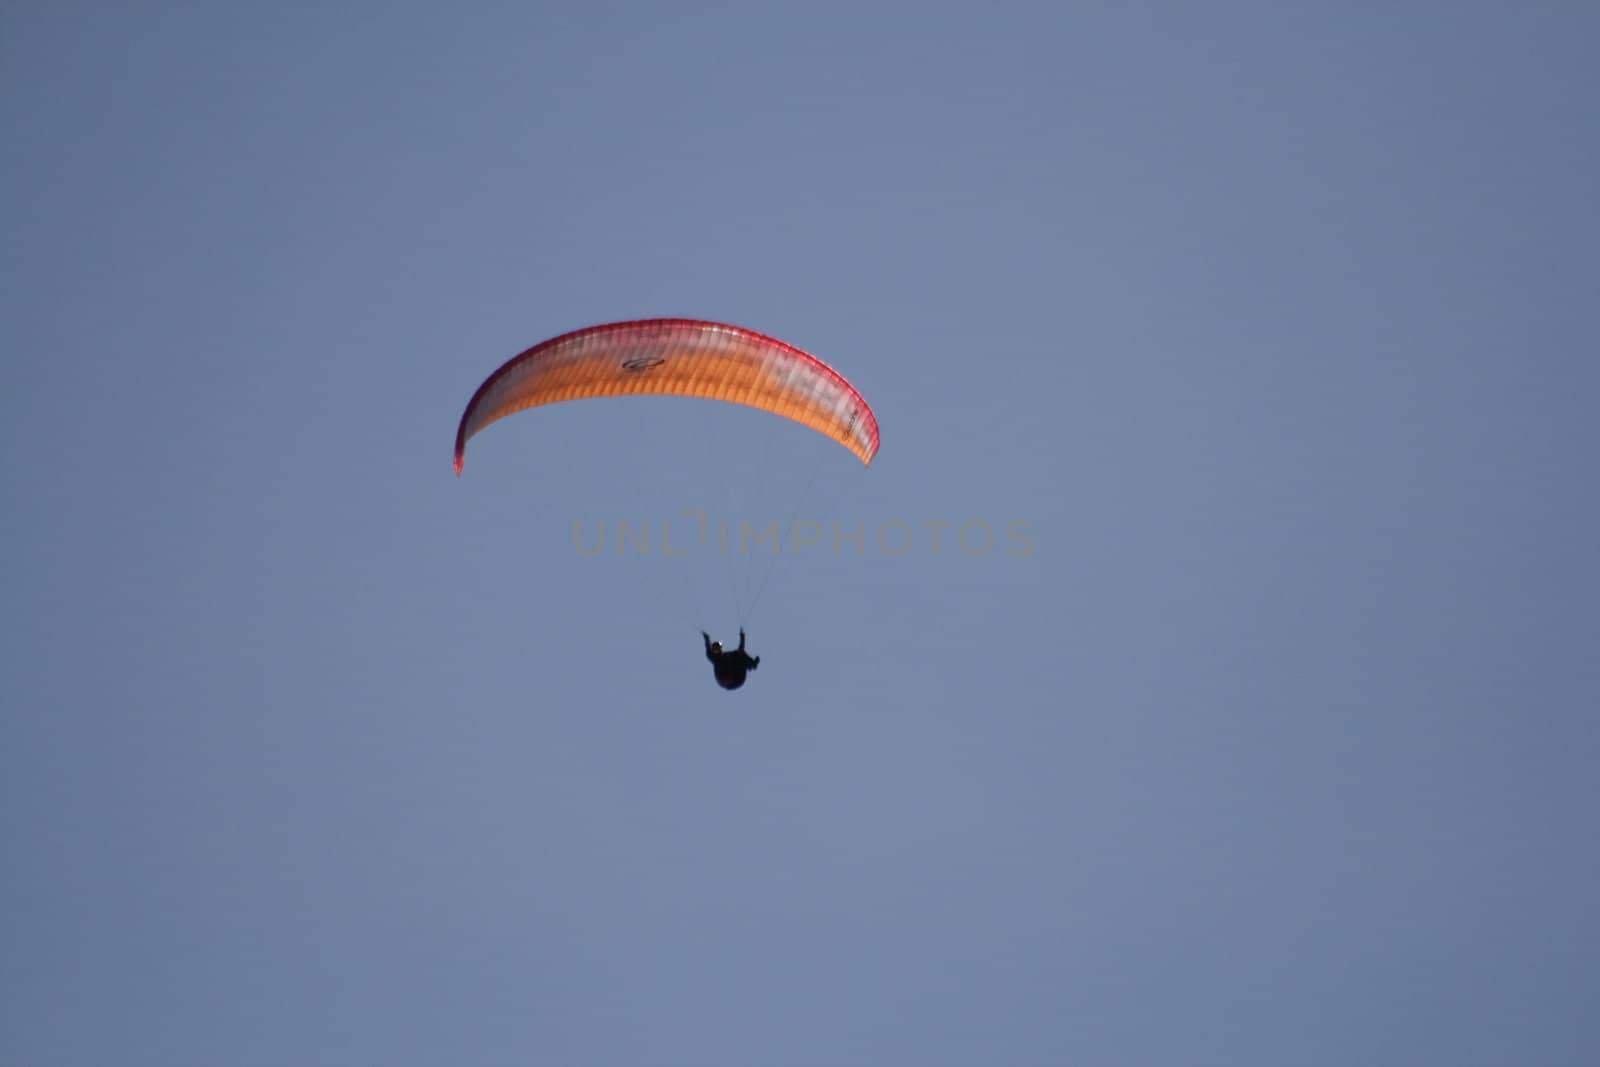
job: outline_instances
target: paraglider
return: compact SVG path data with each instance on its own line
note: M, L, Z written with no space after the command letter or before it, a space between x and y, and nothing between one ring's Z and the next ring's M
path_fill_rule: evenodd
M503 364L478 387L461 416L455 441L454 473L461 476L467 442L492 423L523 410L566 401L633 395L668 395L717 400L761 410L798 423L833 440L869 466L878 452L880 441L877 416L858 391L843 376L817 358L780 340L742 327L704 320L671 318L616 322L572 331L535 345ZM746 653L743 628L737 650L727 651L702 630L706 653L719 686L738 690L761 660Z
M746 636L742 627L739 632L740 638L738 649L725 652L721 643L712 641L709 634L702 630L706 658L712 663L715 680L723 689L736 690L745 683L747 672L759 667L760 657L752 657L746 651Z

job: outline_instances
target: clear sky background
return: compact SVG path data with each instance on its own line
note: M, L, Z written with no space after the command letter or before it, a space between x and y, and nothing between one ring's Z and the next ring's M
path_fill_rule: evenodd
M1596 9L1582 3L602 4L21 3L0 8L0 380L6 613L0 651L0 1062L19 1065L819 1065L846 1064L1591 1065L1600 1061L1597 398L1600 393ZM651 315L720 318L779 336L838 366L877 408L884 448L870 469L814 433L728 405L667 400L564 405L490 426L451 477L455 423L477 383L522 348L574 327ZM760 525L796 514L831 529L823 546L777 560L659 553L659 525L695 509ZM715 688L698 631L731 639L744 621L763 666L737 694ZM649 521L652 551L583 557L573 538ZM995 550L965 553L931 522L990 524ZM913 540L891 556L875 533L898 521ZM1009 523L1026 523L1031 551L1007 555Z

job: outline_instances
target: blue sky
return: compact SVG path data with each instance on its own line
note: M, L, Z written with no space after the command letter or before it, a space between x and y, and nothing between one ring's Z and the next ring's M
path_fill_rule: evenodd
M1597 344L1595 15L1581 5L1220 3L975 6L14 4L0 14L0 284L7 616L0 656L0 828L5 846L0 1060L24 1065L317 1064L1589 1064L1600 1060L1597 811ZM478 381L528 344L582 325L655 315L718 318L779 336L838 366L876 407L884 448L870 469L806 430L730 406L667 400L562 406L500 422L473 440L462 479L449 473L455 423ZM691 508L760 525L792 516L867 531L863 548L761 559L576 552L573 525L680 522ZM747 623L762 668L737 694L716 688L698 643ZM1028 553L933 551L932 523L1027 524ZM875 542L886 523L913 530L902 556Z

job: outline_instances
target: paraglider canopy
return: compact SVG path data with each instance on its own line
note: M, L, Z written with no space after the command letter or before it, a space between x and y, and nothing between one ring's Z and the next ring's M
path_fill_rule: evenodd
M454 471L462 474L466 442L491 423L521 410L571 400L646 394L689 396L740 404L787 418L833 439L869 465L880 447L877 417L858 391L827 364L792 345L741 327L695 319L651 319L606 324L574 331L538 344L505 363L480 385L462 416L456 437Z

